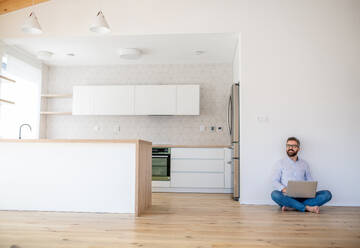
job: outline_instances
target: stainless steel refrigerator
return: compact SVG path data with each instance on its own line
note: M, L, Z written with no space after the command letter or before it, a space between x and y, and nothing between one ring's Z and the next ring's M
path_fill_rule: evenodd
M239 143L240 137L240 100L239 83L236 83L231 86L231 93L229 98L228 107L228 125L229 133L231 138L232 152L233 176L233 199L238 201L240 196L240 186L239 182L240 178L240 163L239 159L240 151Z

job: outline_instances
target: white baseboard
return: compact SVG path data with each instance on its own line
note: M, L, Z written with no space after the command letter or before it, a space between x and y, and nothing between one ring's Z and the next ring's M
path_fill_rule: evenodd
M346 207L360 207L360 204L358 203L334 203L328 202L330 203L327 203L323 206L329 206ZM272 202L271 203L267 202L256 202L240 201L240 204L245 205L258 205L258 206L262 205L266 205L279 206L276 203Z

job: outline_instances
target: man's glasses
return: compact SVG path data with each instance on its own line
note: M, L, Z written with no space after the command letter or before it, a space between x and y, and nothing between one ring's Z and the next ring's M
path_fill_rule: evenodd
M286 144L286 147L291 148L299 148L299 146L298 145L294 145Z

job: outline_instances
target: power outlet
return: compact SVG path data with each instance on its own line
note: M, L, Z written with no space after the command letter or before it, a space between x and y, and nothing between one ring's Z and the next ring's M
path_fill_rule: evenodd
M216 127L214 126L210 126L209 131L211 132L215 132L216 131Z
M264 123L269 122L269 117L265 115L261 115L257 116L257 121L260 123Z
M115 134L116 133L120 133L121 129L121 127L119 126L115 126L114 129Z

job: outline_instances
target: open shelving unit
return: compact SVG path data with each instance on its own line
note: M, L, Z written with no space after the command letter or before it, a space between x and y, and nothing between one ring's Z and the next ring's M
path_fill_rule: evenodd
M40 112L40 114L45 115L72 115L72 112L53 112L47 111L44 111Z
M2 75L0 75L0 82L7 81L5 82L15 83L16 81L10 78L6 77ZM9 100L3 99L0 98L0 103L15 104L15 102Z
M46 94L42 94L41 97L43 99L55 99L66 98L70 99L72 98L72 94L52 94L48 93ZM43 115L72 115L72 112L68 111L41 111L40 114Z
M6 103L11 104L15 104L15 102L3 99L0 99L0 103Z
M41 97L44 98L72 98L72 95L70 94L42 94Z
M15 83L16 81L7 77L6 77L2 75L0 75L0 79L2 79L12 83Z

